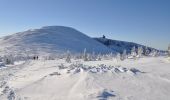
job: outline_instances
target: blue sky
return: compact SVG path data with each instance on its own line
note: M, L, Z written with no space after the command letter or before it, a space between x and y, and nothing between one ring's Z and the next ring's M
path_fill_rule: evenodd
M170 42L170 0L0 0L0 36L4 36L10 34L26 30L33 28L39 28L43 26L60 25L65 26L69 26L73 27L86 34L93 37L100 36L104 34L109 38L119 40L134 42L142 44L160 49L167 49L167 47Z

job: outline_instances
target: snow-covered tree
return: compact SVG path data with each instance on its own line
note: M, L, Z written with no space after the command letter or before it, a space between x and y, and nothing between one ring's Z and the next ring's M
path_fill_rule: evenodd
M102 57L101 58L101 54L98 54L97 56L97 60L100 61L101 61Z
M54 57L56 56L51 54L47 56L46 59L47 60L55 60L56 57Z
M168 55L170 58L170 45L169 43L168 51Z
M131 55L132 57L136 57L137 53L136 52L136 47L134 46L131 50Z
M148 56L150 52L148 48L149 47L145 47L144 51L144 55L147 56Z
M141 57L143 53L143 48L142 47L138 47L138 57Z
M154 57L158 55L158 52L154 49L153 49L150 54L150 56L154 56Z
M88 56L86 51L86 47L84 50L83 57L84 61L88 61Z
M117 53L116 58L116 59L118 63L121 59L121 54L119 53Z
M3 62L3 59L0 55L0 62Z
M71 56L70 51L67 51L66 58L66 62L69 63L71 62Z
M123 60L127 58L127 54L126 50L124 50L121 56L121 60Z
M90 58L90 60L95 61L96 61L97 57L94 51L93 52L90 56L89 54Z
M114 58L114 54L112 52L108 54L108 59L113 59Z
M14 59L12 55L5 55L3 58L3 62L6 64L14 64Z

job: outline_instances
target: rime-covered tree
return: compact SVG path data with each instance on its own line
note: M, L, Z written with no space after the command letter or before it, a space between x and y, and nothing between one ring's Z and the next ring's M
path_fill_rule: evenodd
M88 61L88 57L87 52L85 47L83 54L83 57L84 61Z
M118 63L121 59L121 54L119 53L117 53L116 58L116 59Z
M144 55L147 56L148 56L150 52L148 48L149 47L145 47L144 51Z
M91 56L91 60L95 61L97 58L97 57L94 51L93 52Z
M136 47L134 46L131 50L131 55L132 57L136 57L137 53L136 52Z
M0 62L3 62L3 59L0 55Z
M66 58L66 62L69 63L71 62L71 56L70 51L67 51Z
M101 58L101 54L98 54L97 56L97 60L100 61L101 61L102 57Z
M14 59L12 55L5 55L3 58L3 62L6 64L14 64Z
M142 47L138 47L138 56L141 57L143 53L143 48Z
M150 55L155 57L156 55L157 57L158 52L154 49L153 49L150 54Z
M127 54L126 50L124 50L121 56L121 60L123 60L127 58Z

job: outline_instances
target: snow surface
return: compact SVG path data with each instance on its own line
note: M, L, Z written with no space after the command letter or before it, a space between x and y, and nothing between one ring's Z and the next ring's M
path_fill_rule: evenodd
M51 54L53 55L66 52L68 50L72 52L73 53L82 53L85 48L86 48L87 52L91 52L92 53L93 51L97 53L102 53L115 52L104 45L98 42L82 33L72 28L63 26L47 26L39 29L35 29L17 33L9 36L4 37L0 39L0 54L9 55L9 54L16 55L25 55L32 54L47 55Z
M97 61L93 61L71 60L71 63L66 63L65 59L51 60L31 60L24 62L11 66L7 66L6 68L0 69L0 100L169 100L170 96L170 62L167 58L163 57L145 57L137 60L129 59L122 61L117 62L117 60L115 59Z

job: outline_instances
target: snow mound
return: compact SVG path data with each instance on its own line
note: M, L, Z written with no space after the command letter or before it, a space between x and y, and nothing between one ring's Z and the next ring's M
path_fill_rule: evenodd
M49 54L53 54L53 55L57 53L57 54L66 52L68 50L73 53L82 53L85 48L86 48L87 52L92 53L93 51L97 53L107 53L112 52L114 51L110 49L104 45L100 43L89 37L81 32L77 31L77 30L70 27L58 26L46 26L48 27L43 27L39 29L29 30L24 32L20 32L9 36L4 37L0 39L0 43L1 47L0 48L1 54L18 54L16 55L23 54L43 54L41 55Z

